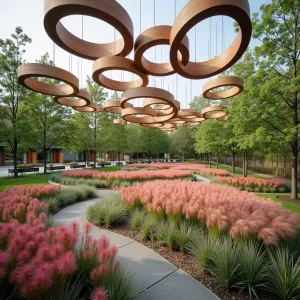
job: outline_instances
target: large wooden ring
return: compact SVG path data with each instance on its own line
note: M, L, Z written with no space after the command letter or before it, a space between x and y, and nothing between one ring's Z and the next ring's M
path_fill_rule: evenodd
M163 131L173 131L177 129L177 125L175 124L167 123L163 123L165 124L161 127L159 128Z
M121 102L118 100L108 100L110 101L106 101L103 106L104 111L107 112L111 113L120 114L122 113L123 109L121 106ZM126 105L126 109L127 108L133 107L133 105L129 103L127 103Z
M165 112L157 111L153 110L146 107L140 109L144 109L148 112L149 110L155 113L152 115L144 116L140 122L135 122L138 123L148 124L151 123L162 123L167 121L171 119L176 115L178 111L177 102L175 102L174 96L169 92L165 90L159 88L151 87L142 87L138 88L134 88L126 90L121 96L121 108L125 108L126 103L130 100L141 98L149 98L152 104L156 104L157 100L162 100L166 105L170 105L174 111L171 114L169 111L167 115Z
M117 1L105 0L98 1L90 0L45 0L44 5L44 26L47 33L52 40L59 46L68 52L80 57L91 60L95 60L100 57L120 55L125 57L133 50L133 24L129 15L126 11ZM67 30L60 21L61 19L71 15L83 15L96 18L106 22L115 28L121 34L122 38L115 42L103 44L99 44L88 42L77 37Z
M89 93L83 90L80 90L78 94L75 96L73 97L78 98L79 98L79 100L75 100L71 98L67 97L61 97L55 96L54 99L55 102L61 105L72 107L78 107L89 106L91 102L90 95Z
M203 86L203 97L214 100L222 99L226 99L232 97L233 97L243 92L244 88L243 82L242 78L235 76L224 76L226 77L221 77L211 81L207 83ZM213 89L222 87L226 87L228 86L232 86L232 88L227 90L215 92L212 92Z
M171 31L170 38L170 61L174 70L180 75L186 78L193 79L204 79L221 73L226 70L239 60L246 50L250 42L252 33L252 26L250 16L250 9L248 0L202 0L200 1L189 1L176 18ZM238 24L240 28L238 35L228 49L220 55L208 61L202 62L189 62L185 65L178 60L178 53L182 39L193 26L206 19L218 15L228 16L234 19Z
M219 119L224 117L228 115L226 114L228 113L224 112L225 107L223 106L209 106L211 107L206 107L206 108L202 110L203 117L206 119Z
M149 124L140 124L141 126L146 127L155 128L159 128L163 126L165 124L161 123L151 123Z
M87 106L81 107L71 107L75 110L79 112L101 112L104 110L100 107L98 107L96 103L92 102Z
M182 125L190 127L194 126L198 126L202 123L200 122L193 122L187 121L189 122L186 122Z
M93 78L96 83L108 89L119 91L124 91L130 88L140 87L144 87L148 85L149 81L149 77L139 70L135 65L134 61L127 58L119 57L103 57L96 60L93 65ZM121 70L133 73L140 77L138 80L126 82L119 81L111 79L101 74L106 71L110 71L112 70Z
M123 109L122 114L122 118L126 121L133 123L137 123L141 124L148 123L157 123L154 121L154 117L157 113L157 112L151 109L138 107L133 107L131 108L127 108Z
M175 117L177 118L174 118L168 121L168 123L174 124L178 124L181 125L185 123L186 121L182 119Z
M117 120L113 120L113 124L115 125L126 126L127 125L127 121L120 119L122 120L119 119Z
M134 59L136 64L138 68L146 74L154 76L168 76L174 74L175 72L171 64L169 63L155 63L148 60L144 57L144 53L149 49L155 46L160 45L170 45L170 35L172 26L163 25L161 26L156 26L148 29L140 34L137 38L135 42L135 54ZM179 48L178 59L185 65L189 60L189 41L187 36L184 37L180 44Z
M181 119L182 120L189 121L190 119L201 118L203 117L202 113L196 111L196 109L182 109L182 110L178 112L177 117Z
M71 73L65 70L50 65L34 63L30 63L26 64L22 64L18 69L18 82L25 87L35 92L47 95L54 96L65 97L72 96L76 96L79 91L79 82L78 78ZM48 84L35 79L35 77L44 78L60 81L65 83L65 85Z

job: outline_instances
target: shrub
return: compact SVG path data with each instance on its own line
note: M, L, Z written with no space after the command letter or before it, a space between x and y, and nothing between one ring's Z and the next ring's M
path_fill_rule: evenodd
M149 213L155 212L159 214L163 213L167 215L168 219L172 216L176 216L187 219L198 219L200 223L205 223L209 230L215 229L221 232L225 232L229 231L232 238L256 237L264 241L265 244L275 245L281 240L287 240L291 238L295 235L298 222L298 216L292 212L282 209L281 205L269 200L264 200L252 194L239 191L235 188L223 185L204 184L179 180L171 181L152 181L121 189L123 201L132 206L143 205Z
M258 299L258 297L256 293L257 289L266 289L266 283L268 270L268 266L266 254L265 250L263 250L262 246L259 246L257 242L249 240L241 245L240 249L239 258L239 269L238 282L236 286L243 290L247 290L251 300L253 295Z
M288 248L284 246L285 247L278 247L273 250L269 252L270 264L268 285L267 286L269 291L273 293L282 299L287 299L285 300L294 299L299 299L300 295L300 258L294 261L293 253L290 252Z
M145 214L144 210L139 209L135 209L131 214L129 222L132 229L136 230L140 230L139 229L144 219L146 214Z
M156 223L156 221L154 217L150 215L146 215L146 216L143 221L140 227L140 234L143 239L152 239L154 235L154 231Z
M221 240L216 244L216 248L212 257L212 261L213 263L209 266L208 270L217 278L219 282L224 288L228 289L233 286L237 279L239 263L239 253L236 245L232 242L231 238L226 238Z
M87 218L92 222L98 225L104 225L109 228L113 225L124 223L128 218L128 211L125 204L121 201L121 197L120 193L112 192L108 196L104 197L88 208L87 213Z
M93 185L97 188L108 188L109 186L108 182L105 180L104 180L97 179L93 180Z
M198 238L198 240L193 241L188 247L189 252L194 256L196 260L199 264L204 270L208 270L211 267L212 263L212 259L216 250L216 241L210 238L210 236L206 235Z

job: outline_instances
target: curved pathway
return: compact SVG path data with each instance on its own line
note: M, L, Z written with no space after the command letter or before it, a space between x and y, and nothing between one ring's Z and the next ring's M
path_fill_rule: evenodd
M166 300L170 299L175 300L216 300L220 299L204 286L189 275L169 262L153 251L139 243L129 238L107 230L92 225L91 235L96 239L104 235L108 237L112 243L118 247L118 258L125 266L128 270L135 274L138 286L141 292L136 299L141 300L161 299ZM80 224L81 232L86 219L85 213L88 207L100 199L90 200L72 205L62 210L53 217L58 225L69 225L72 221L76 221ZM102 197L111 192L110 190L97 190L98 197Z

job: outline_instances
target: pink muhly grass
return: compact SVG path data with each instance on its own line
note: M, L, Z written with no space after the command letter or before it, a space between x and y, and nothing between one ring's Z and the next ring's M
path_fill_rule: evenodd
M93 291L91 296L91 300L108 300L108 294L106 290L102 287L99 287L97 288Z
M92 281L96 283L100 282L103 277L104 277L107 272L108 268L105 264L103 264L99 266L91 271L90 277Z

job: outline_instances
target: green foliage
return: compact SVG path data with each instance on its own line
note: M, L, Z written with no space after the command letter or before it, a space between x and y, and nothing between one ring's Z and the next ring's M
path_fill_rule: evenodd
M87 213L87 218L95 224L100 225L104 225L108 228L114 225L120 224L126 222L128 218L128 211L126 206L121 200L121 194L119 193L113 192L98 201L93 205L88 208Z
M239 259L239 267L238 282L236 286L248 292L251 300L253 296L258 299L257 293L256 293L258 289L265 289L268 271L268 262L265 250L255 241L249 240L242 244L240 248Z
M300 258L295 260L292 252L285 246L283 247L278 247L269 253L270 262L268 284L267 286L269 291L273 293L282 299L287 300L295 299L299 299L300 295Z
M140 227L143 222L144 219L146 214L144 210L139 209L135 209L131 214L129 223L130 223L131 228L135 230L139 230Z
M234 285L237 280L238 271L239 263L239 252L237 247L232 241L230 237L223 239L216 243L216 247L213 255L211 258L213 263L209 266L208 270L217 278L219 283L224 287L228 289Z
M135 275L125 270L125 268L121 265L116 273L111 270L107 273L103 279L102 283L105 288L109 291L109 299L112 300L131 300L135 298L139 292L140 292L135 284L134 276Z
M154 217L148 214L147 214L142 223L140 227L140 234L142 238L146 240L147 239L152 239L154 235L155 225L156 227L156 221Z
M44 223L47 229L48 228L56 226L56 223L54 219L53 215L47 215L47 216L44 221Z

